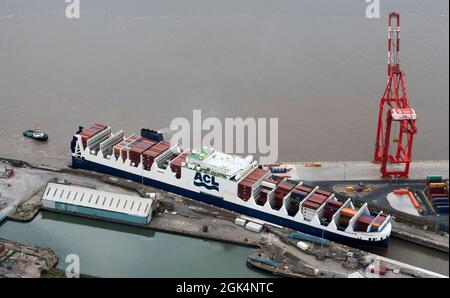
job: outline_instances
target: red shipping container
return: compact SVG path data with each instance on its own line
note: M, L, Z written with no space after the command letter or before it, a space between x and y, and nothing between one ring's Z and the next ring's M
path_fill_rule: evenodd
M310 196L307 200L307 201L316 203L320 205L322 205L326 200L326 198L314 195Z
M321 206L318 204L313 202L305 201L303 205L303 207L316 210Z
M297 186L294 188L300 191L303 191L307 193L311 192L312 190L313 189L303 186L299 186L301 185Z
M330 206L334 207L339 208L341 207L343 203L340 202L335 200L331 200L327 202L327 206Z
M318 190L315 191L316 194L319 194L324 196L328 198L331 194L330 192L318 189Z
M265 193L261 193L257 200L256 201L257 204L262 206L266 203L267 199L267 194Z

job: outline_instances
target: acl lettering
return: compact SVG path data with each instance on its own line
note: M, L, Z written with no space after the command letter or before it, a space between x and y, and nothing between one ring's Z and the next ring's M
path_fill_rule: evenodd
M207 174L203 174L199 172L196 172L194 179L194 185L204 187L208 189L209 190L214 190L219 191L219 183L215 181L215 177Z

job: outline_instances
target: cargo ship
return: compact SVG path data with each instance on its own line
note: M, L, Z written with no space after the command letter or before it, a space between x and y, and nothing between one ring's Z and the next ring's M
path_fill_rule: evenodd
M376 213L370 211L366 204L359 208L354 207L350 198L346 200L338 200L333 193L285 177L280 178L254 160L252 156L243 157L227 154L205 147L184 150L180 147L164 140L163 135L155 130L141 129L140 135L134 134L126 138L123 130L113 134L110 127L102 124L96 124L85 128L81 125L71 141L72 167L95 171L128 179L170 192L265 221L270 223L334 241L359 247L387 248L391 229L391 216L382 212Z

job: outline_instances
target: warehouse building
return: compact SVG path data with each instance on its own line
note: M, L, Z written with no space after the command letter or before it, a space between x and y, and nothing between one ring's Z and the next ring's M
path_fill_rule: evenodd
M104 219L110 219L116 221L127 222L139 224L148 224L151 220L157 205L155 200L148 198L144 198L114 193L106 192L84 187L57 183L48 183L42 197L42 206L46 209L55 210L77 214L81 214Z

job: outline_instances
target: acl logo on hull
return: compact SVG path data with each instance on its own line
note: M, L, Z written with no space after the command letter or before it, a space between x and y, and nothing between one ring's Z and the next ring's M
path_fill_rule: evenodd
M194 185L199 186L201 186L206 188L209 190L214 190L219 191L219 183L215 181L215 177L207 174L203 174L199 172L196 172L194 179Z

